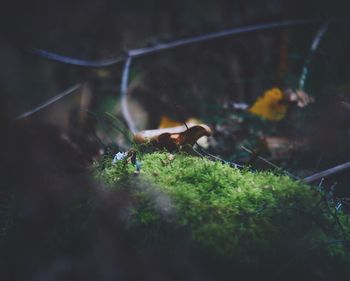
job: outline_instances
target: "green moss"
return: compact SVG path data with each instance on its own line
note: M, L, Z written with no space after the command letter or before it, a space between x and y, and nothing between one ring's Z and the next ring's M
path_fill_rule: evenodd
M94 168L94 173L96 178L112 186L113 184L118 183L125 181L134 170L135 169L131 166L133 165L128 165L126 161L117 161L116 163L112 164L112 159L107 156L103 158L100 161L95 163Z
M139 176L130 176L135 169L132 165L122 161L114 166L111 161L97 172L98 177L111 185L121 187L119 180L128 178L132 183L128 187L139 203L134 207L129 227L150 235L153 239L157 239L157 229L163 225L171 225L175 231L180 230L190 234L192 240L199 249L216 257L250 265L256 265L270 261L281 263L295 256L322 251L328 258L344 256L347 251L343 243L331 243L335 239L345 239L322 200L321 195L306 184L295 181L288 177L270 172L254 172L232 168L228 165L182 154L173 155L163 152L141 155L142 168Z

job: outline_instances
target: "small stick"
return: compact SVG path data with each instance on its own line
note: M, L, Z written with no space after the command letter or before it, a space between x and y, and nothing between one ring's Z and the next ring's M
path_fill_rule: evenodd
M206 154L207 156L219 161L220 161L235 167L236 168L244 168L244 166L233 162L228 161L216 156L209 153L202 149L200 149L202 153Z
M167 43L160 44L150 47L128 50L126 53L126 57L119 57L97 61L78 59L61 55L37 48L31 49L30 53L47 59L77 66L92 67L96 68L112 66L124 62L121 86L120 85L121 97L121 107L123 116L130 130L133 134L137 132L137 129L129 111L127 100L127 95L129 72L132 59L133 58L144 56L166 50L188 45L212 40L225 37L250 32L269 29L280 28L288 26L308 24L318 22L318 20L290 20L292 21L275 22L242 27L234 28L188 38L177 40Z
M54 103L68 95L73 93L77 90L83 85L79 83L67 89L61 93L53 97L39 105L33 109L23 113L16 117L14 120L15 121L26 118L41 110Z
M132 58L130 57L129 56L124 65L124 66L122 74L122 79L120 88L121 102L121 108L123 117L126 122L128 127L130 131L134 134L138 131L129 110L128 101L127 97L129 92L131 92L132 88L136 85L132 83L136 81L136 79L130 83L130 86L128 83L129 79L129 75L131 66ZM113 117L113 115L109 114L110 117Z
M99 60L93 61L95 60L89 60L74 58L63 55L62 55L55 53L42 49L36 48L32 48L34 49L29 50L29 53L50 60L67 64L72 65L84 67L89 67L98 68L107 67L111 66L116 65L125 60L125 58L121 57L112 58L110 59Z
M227 161L221 158L211 154L207 152L201 148L197 141L196 142L195 144L199 147L200 151L206 155L206 156L214 159L225 163L231 165L232 165L236 168L243 168L244 166L236 163ZM202 157L206 157L205 156L193 148L193 149L196 153ZM185 120L183 123L188 130L189 128L187 124Z
M149 47L129 50L126 57L117 57L98 61L78 59L61 55L38 48L31 49L29 53L51 60L59 62L78 66L98 68L101 67L106 67L115 65L127 60L130 57L139 57L183 46L212 40L234 35L258 31L299 25L310 24L320 22L316 19L312 19L308 20L294 20L261 24L228 29L211 33L173 41L168 43L164 43Z
M335 174L350 168L350 162L346 162L346 163L341 164L329 169L316 173L310 176L303 179L304 182L310 183L326 177L328 177Z
M319 30L318 31L312 42L310 49L309 54L303 65L302 72L299 81L299 88L300 90L304 90L305 82L306 79L309 71L309 67L314 54L318 47L322 38L326 32L329 25L328 21L327 23L323 24Z
M121 96L121 107L123 116L131 132L134 134L137 132L137 129L134 122L132 118L129 110L127 98L128 84L130 68L132 60L132 56L128 56L125 62L122 75L122 79L120 88Z
M35 55L51 60L73 65L98 68L112 66L120 63L124 61L124 65L120 89L121 93L121 99L122 113L129 128L132 133L136 133L137 129L129 111L127 100L127 93L129 73L132 58L144 56L166 50L197 43L204 42L224 37L251 32L270 29L279 28L290 26L307 24L319 22L319 20L313 20L296 20L277 22L268 23L249 26L234 28L188 38L173 41L168 43L163 43L150 47L128 50L125 57L119 57L97 61L78 59L61 55L37 48L31 49L30 52ZM50 104L56 101L54 99Z
M262 157L258 155L257 158L268 164L278 170L282 171L289 176L295 179L300 179L287 171L285 170L284 170L276 165L265 158ZM253 152L247 148L243 146L241 146L241 150L242 149L247 152L251 154L253 154Z
M131 50L127 53L133 57L137 57L146 55L161 51L192 44L202 42L208 41L228 36L234 35L251 32L268 29L280 28L288 26L308 24L318 22L318 20L294 20L289 21L275 22L242 27L230 29L220 31L201 35L189 38L177 40L169 43L165 43L150 47L143 48Z

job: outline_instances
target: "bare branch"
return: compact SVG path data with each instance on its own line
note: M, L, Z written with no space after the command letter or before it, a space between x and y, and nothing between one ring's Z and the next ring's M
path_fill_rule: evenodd
M35 48L28 51L30 52L30 53L37 56L54 61L72 65L86 67L101 68L115 65L125 60L125 58L121 57L112 58L108 59L100 60L89 60L74 58L52 52L42 49Z
M130 50L127 53L127 57L118 57L102 60L95 60L97 61L79 59L57 54L49 51L37 48L31 50L30 53L51 60L59 62L78 66L91 67L95 68L112 66L126 60L130 57L139 57L171 49L196 43L204 42L229 36L252 32L271 29L280 28L291 26L310 24L319 22L319 20L312 19L310 20L294 20L261 24L235 28L220 31L188 38L173 41L173 42L159 44L154 46Z
M26 118L39 111L56 102L68 95L72 94L82 86L83 85L79 83L67 89L61 93L53 97L39 105L33 109L29 111L25 112L18 116L14 119L15 121Z
M346 162L346 163L341 164L334 167L320 172L305 178L302 180L308 183L310 183L326 177L328 177L335 174L350 168L350 162Z
M131 132L134 134L138 131L135 124L132 118L129 110L127 97L128 85L129 76L130 68L132 60L132 57L127 57L126 61L125 62L122 74L121 87L120 85L121 101L121 107L123 116Z
M282 171L289 176L295 179L299 179L299 178L289 172L285 170L284 170L278 166L271 162L265 158L261 157L262 156L257 155L257 158L271 166L278 170ZM250 154L253 154L253 152L247 148L243 146L241 146L241 150L242 149Z
M314 38L311 45L309 54L307 58L304 63L299 81L299 89L303 90L305 85L305 81L307 77L309 68L312 58L320 43L322 38L326 32L329 25L328 21L327 23L324 23L320 28Z
M295 20L293 21L289 21L277 22L248 26L229 29L207 34L205 34L189 38L177 40L169 43L165 43L150 47L132 50L129 51L128 54L133 57L137 57L146 55L161 51L166 50L201 42L209 41L220 38L239 34L252 32L269 29L280 28L288 26L300 25L318 22L317 20Z

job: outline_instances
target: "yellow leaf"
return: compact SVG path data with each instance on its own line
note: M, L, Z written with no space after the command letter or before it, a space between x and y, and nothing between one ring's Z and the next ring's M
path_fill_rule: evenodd
M253 105L248 111L253 114L257 115L271 121L278 121L282 119L285 115L287 111L287 105L284 101L284 95L282 91L278 88L273 88L264 92L263 96L258 98Z
M160 124L159 124L158 128L169 128L183 125L183 124L177 121L171 119L166 116L162 115L164 116L161 116Z

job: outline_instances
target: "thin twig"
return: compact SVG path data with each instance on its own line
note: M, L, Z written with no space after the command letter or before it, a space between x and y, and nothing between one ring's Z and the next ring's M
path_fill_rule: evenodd
M244 166L236 163L225 160L217 156L213 155L209 153L203 149L201 147L196 140L195 144L197 145L201 152L197 151L194 147L193 149L195 152L196 153L202 157L206 157L204 156L206 155L207 159L208 157L218 161L220 161L235 167L236 168L243 168ZM185 120L184 122L183 122L187 130L190 128L188 126ZM206 154L205 155L204 155L202 153Z
M133 57L137 57L146 55L165 50L167 50L183 46L212 40L220 38L239 34L252 32L269 29L279 28L296 25L301 25L318 22L318 20L292 20L290 21L286 21L269 23L235 28L197 36L189 38L177 40L169 43L165 43L150 47L142 48L128 51L128 54Z
M271 166L278 170L282 171L289 176L295 179L296 179L300 180L299 179L298 177L283 169L271 162L265 158L261 157L262 156L257 155L257 157L260 161L261 160ZM241 146L241 150L242 149L250 154L253 154L253 152L247 148L243 146Z
M127 95L129 72L132 59L133 58L139 57L183 46L212 40L234 35L270 29L279 28L290 26L309 24L319 22L319 20L291 20L289 21L277 22L241 27L224 30L212 33L206 34L184 39L176 40L172 42L160 44L155 46L136 49L127 51L126 57L119 57L98 61L78 59L50 52L46 50L35 48L30 51L32 54L55 61L78 66L91 67L95 68L112 66L125 61L124 65L121 86L121 99L122 113L132 133L137 132L137 129L133 121L128 108L127 99ZM21 115L17 118L24 118L39 110L47 106L47 102L28 113L29 115ZM49 104L50 104L58 100L60 97L57 99L48 100Z
M15 121L26 118L41 110L54 103L58 101L68 95L73 93L77 90L83 85L79 83L67 89L61 93L53 97L39 105L33 109L29 111L23 113L18 116L14 119Z
M321 41L321 40L325 33L329 25L328 21L327 23L323 24L321 27L318 31L312 42L310 49L309 54L304 63L299 81L299 89L302 90L303 90L305 85L305 81L307 77L309 71L309 67L314 54L316 51Z
M48 51L43 49L36 48L29 50L29 54L30 53L37 56L54 61L63 63L77 66L88 67L99 68L112 66L117 64L125 60L125 58L121 57L112 58L108 59L100 60L93 61L95 60L89 60L74 58Z
M176 40L168 43L164 43L149 47L129 50L126 57L118 57L102 60L86 60L69 57L38 48L31 49L29 53L51 60L59 62L78 66L91 67L95 68L112 66L120 63L126 60L130 57L138 57L147 55L162 51L171 49L196 43L204 42L229 36L252 32L271 29L280 28L291 26L310 24L320 22L316 19L309 20L294 20L261 24L235 28L220 31L188 38Z
M329 169L316 173L310 176L303 179L304 182L310 183L318 180L322 178L328 177L335 174L350 168L350 162L346 162L346 163L341 164Z
M236 168L244 168L244 166L236 163L225 160L217 156L211 154L204 150L205 149L200 148L201 152L205 154L209 157L218 161L220 161ZM199 144L198 146L200 147Z
M131 132L134 134L138 131L135 124L132 118L129 110L127 98L128 84L130 68L132 60L132 56L128 56L126 60L124 66L122 74L121 87L120 85L121 100L121 104L122 114Z

